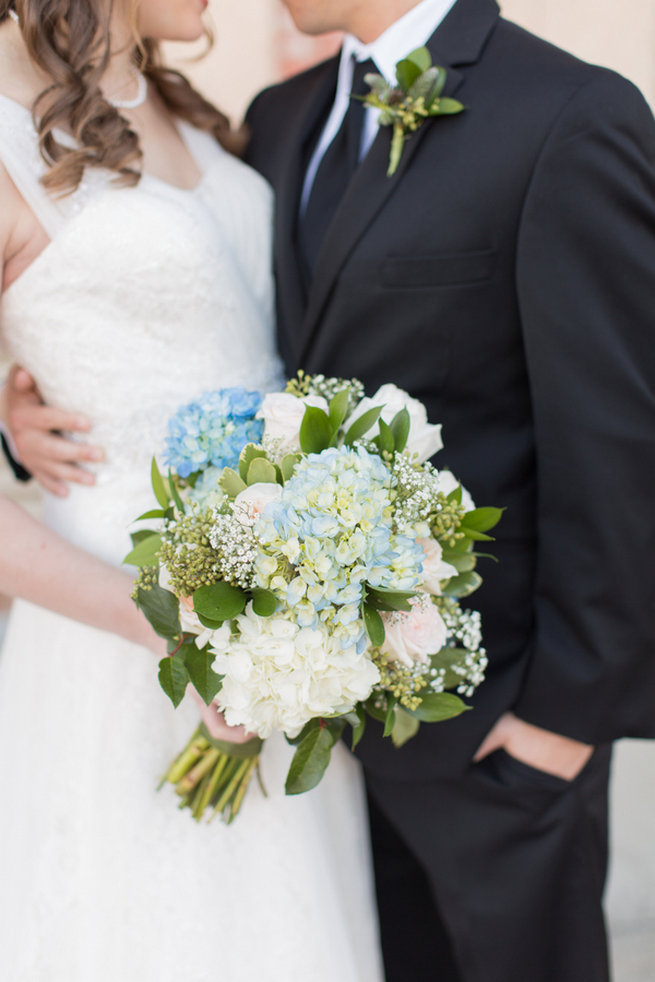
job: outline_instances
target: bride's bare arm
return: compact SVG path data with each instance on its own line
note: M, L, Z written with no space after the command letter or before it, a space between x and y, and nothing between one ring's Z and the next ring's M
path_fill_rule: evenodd
M132 577L125 571L114 567L72 545L38 522L13 502L0 497L0 593L15 597L20 597L91 626L117 634L146 647L163 656L165 652L165 642L158 637L130 599Z

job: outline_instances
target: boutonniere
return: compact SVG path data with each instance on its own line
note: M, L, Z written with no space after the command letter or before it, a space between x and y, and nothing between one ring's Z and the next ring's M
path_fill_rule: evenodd
M441 98L447 75L446 69L433 65L430 53L426 47L420 47L396 64L397 86L390 85L381 75L371 73L364 77L372 92L361 98L364 104L380 110L378 121L379 126L393 126L393 131L387 177L392 176L396 171L401 158L404 144L409 135L417 130L428 118L459 113L464 110L463 104L453 98Z

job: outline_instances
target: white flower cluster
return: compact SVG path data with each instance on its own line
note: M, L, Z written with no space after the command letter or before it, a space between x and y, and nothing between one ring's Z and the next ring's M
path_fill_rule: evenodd
M250 603L243 614L236 618L233 627L225 624L211 635L211 650L215 655L214 670L225 677L217 701L230 725L242 725L264 739L278 729L294 737L310 719L344 713L369 696L373 687L379 681L379 672L366 653L358 654L355 645L344 650L325 625L319 623L315 629L300 627L290 611L264 618L256 615Z

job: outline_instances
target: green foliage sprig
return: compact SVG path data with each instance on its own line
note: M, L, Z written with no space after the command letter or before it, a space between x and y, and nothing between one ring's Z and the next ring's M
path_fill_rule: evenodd
M464 105L455 99L441 96L448 76L445 68L433 65L431 55L427 48L421 46L396 64L397 86L392 86L380 74L370 73L364 77L372 92L361 98L365 105L380 110L378 122L380 126L393 126L393 131L387 176L391 177L396 171L400 162L405 141L414 132L428 119L437 116L458 114L464 110Z

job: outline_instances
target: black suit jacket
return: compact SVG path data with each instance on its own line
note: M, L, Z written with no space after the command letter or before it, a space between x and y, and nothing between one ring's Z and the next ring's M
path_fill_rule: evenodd
M481 610L490 662L488 679L475 696L475 711L445 724L427 726L400 752L370 731L361 752L369 767L394 776L413 777L465 766L484 733L507 707L532 723L595 745L624 735L655 736L655 506L655 343L655 126L651 112L634 86L610 71L589 66L500 18L495 0L459 0L428 44L435 62L448 68L447 90L467 106L463 114L431 120L408 140L396 176L386 178L390 133L383 129L355 174L327 233L308 297L304 294L294 236L306 156L334 96L338 61L333 59L259 95L248 114L252 135L248 158L272 184L277 195L276 256L279 343L288 369L360 377L369 392L391 380L425 402L431 421L442 421L445 447L434 462L451 467L479 503L506 506L495 549L501 564L484 563L485 585L471 600Z

